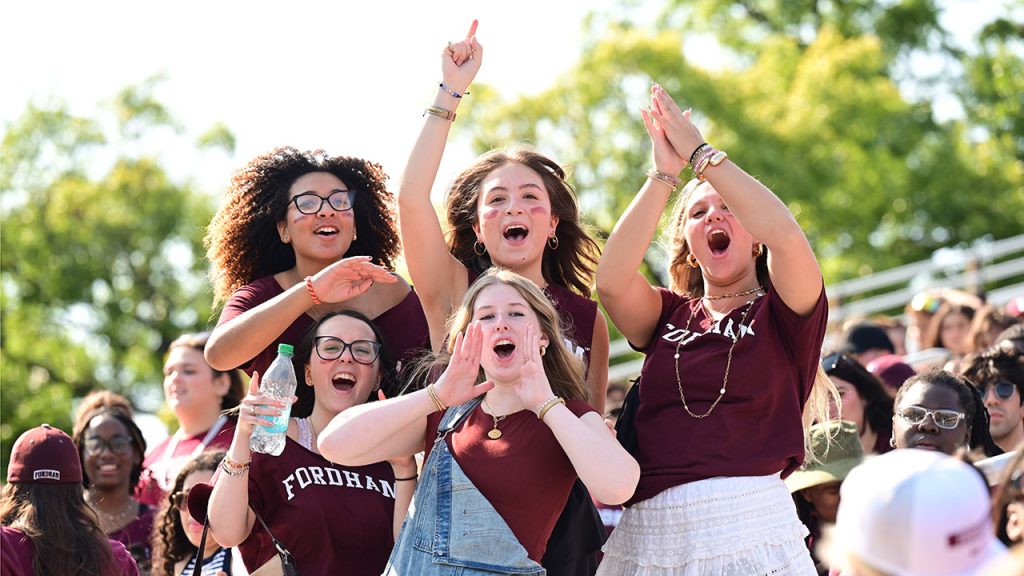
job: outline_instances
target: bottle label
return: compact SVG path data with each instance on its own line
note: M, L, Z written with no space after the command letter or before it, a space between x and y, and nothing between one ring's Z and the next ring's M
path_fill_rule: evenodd
M263 428L263 431L268 434L283 434L287 431L290 415L290 406L289 406L282 409L282 414L279 416L275 416L261 415L262 418L272 423L272 425ZM269 407L266 405L260 405L263 407Z

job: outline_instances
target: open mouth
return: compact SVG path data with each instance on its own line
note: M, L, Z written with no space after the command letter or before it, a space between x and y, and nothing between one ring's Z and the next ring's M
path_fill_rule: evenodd
M315 234L324 237L330 237L335 235L339 233L338 227L333 226L322 226L314 231Z
M525 226L514 224L505 228L503 232L503 236L506 240L517 241L523 240L529 235L529 231Z
M708 236L708 245L713 255L717 256L723 254L728 248L731 242L730 238L726 232L722 230L713 230Z
M332 384L337 391L349 391L353 389L356 383L356 379L354 375L349 373L338 373L332 377Z
M501 339L494 345L493 349L496 355L501 359L506 359L511 357L515 350L515 345L509 339Z

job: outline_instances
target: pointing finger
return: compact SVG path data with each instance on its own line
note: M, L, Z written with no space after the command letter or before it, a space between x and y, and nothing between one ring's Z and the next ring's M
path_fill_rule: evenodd
M472 22L466 37L467 40L471 39L475 36L478 25L478 20L474 19Z

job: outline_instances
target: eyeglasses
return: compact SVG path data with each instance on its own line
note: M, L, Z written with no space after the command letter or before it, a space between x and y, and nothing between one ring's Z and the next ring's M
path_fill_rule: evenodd
M338 190L333 192L326 198L320 196L314 193L305 193L297 195L291 199L300 213L307 214L316 214L322 209L325 202L329 203L332 208L337 211L345 211L353 209L353 205L355 190Z
M190 492L190 489L173 493L170 497L171 501L171 505L175 508L179 510L185 510L186 508L188 496Z
M317 354L321 359L329 361L334 360L342 356L346 349L350 350L350 355L355 362L366 365L371 365L378 357L381 346L378 342L366 340L355 340L349 344L338 338L330 336L320 336L315 338L315 347Z
M1016 387L1014 384L1005 380L998 380L992 387L997 397L1002 400L1006 400L1012 397ZM982 385L977 387L982 399L986 398L990 387L986 385Z
M131 439L125 436L118 435L111 437L108 441L98 437L90 437L86 439L84 445L86 453L93 454L98 454L105 448L118 455L130 455L134 447Z
M903 420L912 425L920 425L930 415L933 421L939 428L948 429L955 429L965 417L964 413L947 409L929 410L920 406L908 406L900 409L898 413Z

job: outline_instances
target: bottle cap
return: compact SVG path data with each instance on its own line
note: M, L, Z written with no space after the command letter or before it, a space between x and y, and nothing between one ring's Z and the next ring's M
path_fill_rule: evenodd
M278 347L278 353L288 357L292 357L294 352L294 347L289 344L280 343Z

